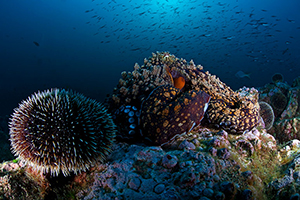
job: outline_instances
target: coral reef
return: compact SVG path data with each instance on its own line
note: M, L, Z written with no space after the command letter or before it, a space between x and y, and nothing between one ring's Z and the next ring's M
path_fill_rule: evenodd
M260 96L259 99L266 102L270 104L274 111L275 119L273 127L268 131L273 134L277 140L281 143L287 142L293 139L300 139L300 105L299 107L300 99L300 88L298 84L299 77L293 81L293 85L291 86L286 83L280 82L273 83L267 84L263 87L259 88L260 92Z
M50 177L46 169L38 171L34 167L41 168L36 163L32 166L29 162L22 158L0 164L0 198L5 199L200 199L250 199L298 199L300 187L300 140L296 140L300 138L299 91L298 79L294 81L293 87L281 82L271 83L260 89L259 94L256 89L244 87L235 92L210 74L167 53L157 55L145 61L146 66L136 67L136 72L123 73L124 79L119 80L122 84L107 101L119 130L125 128L123 133L118 134L120 138L127 138L131 142L133 137L140 142L141 136L155 146L146 146L140 143L131 144L118 141L106 146L99 139L96 146L111 151L104 164L96 151L91 153L94 165L74 172L84 171L79 174L67 172L61 173L56 177ZM43 136L45 121L57 128L50 130L59 132L58 127L65 130L69 125L63 126L57 122L69 122L80 119L76 125L78 130L82 130L79 125L88 122L84 135L90 136L89 132L91 127L95 127L94 133L101 129L101 134L111 130L110 142L112 142L115 128L106 109L96 102L76 93L56 89L37 93L21 103L12 116L10 128L11 134L26 134L25 127L33 136L42 135L25 142L32 144L36 141L46 142L51 150L48 156L55 155L51 159L57 159L57 154L51 154L60 143L53 143L52 134L48 137ZM271 112L275 105L273 96L279 93L286 98L286 104L280 112ZM231 129L228 124L217 123L213 120L219 112L223 112L223 119L230 116L243 121L238 123L233 120ZM137 72L147 74L150 79L145 81L144 77L136 79ZM89 153L80 155L73 162L77 162ZM243 123L250 123L252 127L249 131ZM60 137L70 133L72 129L67 129ZM228 110L220 109L216 105L227 106ZM262 118L266 126L259 126L261 119L256 118ZM138 84L134 86L136 94L132 93L133 83ZM213 127L224 130L212 129L209 123L213 123ZM273 115L277 116L272 127ZM22 151L31 153L33 148ZM76 154L83 153L76 148ZM230 134L243 131L243 134ZM22 124L22 126L13 126L13 124ZM236 117L249 116L244 119ZM66 136L67 145L70 138ZM258 104L258 94L261 100ZM100 128L95 125L105 125ZM191 84L194 80L198 84ZM69 118L72 114L76 118ZM81 136L76 142L81 141ZM60 170L65 169L60 165ZM68 173L72 175L64 177ZM196 126L201 122L201 126Z
M97 159L104 160L106 155L110 152L110 146L114 140L115 132L115 126L105 107L101 104L80 94L70 91L55 89L35 93L20 103L19 107L15 109L9 124L10 128L10 139L13 153L22 161L36 169L46 173L50 173L55 176L62 172L66 177L71 172L77 173L88 169Z
M266 189L266 193L270 199L280 200L281 199L299 199L300 195L299 193L300 187L300 165L299 167L300 159L300 140L292 140L288 142L280 149L278 158L282 163L280 176L279 176L268 184Z
M232 135L224 131L215 132L205 128L196 128L196 130L175 139L173 143L166 144L163 148L159 146L148 146L118 142L112 145L112 153L109 155L106 163L98 163L90 172L86 172L75 176L72 182L67 183L64 187L70 190L60 199L66 199L68 195L73 194L73 198L80 199L160 199L197 199L201 198L210 199L245 199L250 196L250 199L266 199L264 192L264 185L276 179L272 177L277 170L275 164L279 161L273 157L276 157L276 140L264 130L260 131L254 129L241 135ZM42 191L43 187L36 183L30 187L35 187L32 192L27 184L22 193L18 193L14 192L12 186L12 177L5 176L0 180L0 184L3 188L0 192L5 198L9 194L13 197L17 194L19 198L25 195L31 196L38 191ZM15 179L13 184L16 186L31 182L23 175L19 180ZM43 197L48 197L49 189L47 189ZM80 187L73 187L75 182L80 183ZM5 181L8 181L7 185L3 185ZM268 163L268 168L264 167Z
M270 133L272 133L280 143L284 143L289 141L293 139L300 139L300 117L294 117L294 118L278 120L279 121L275 121L273 130L270 131Z
M259 119L259 114L258 95L254 97L243 96L236 92L218 79L215 75L211 75L208 71L203 71L203 67L199 65L196 66L193 61L187 62L186 60L177 58L173 55L167 52L159 52L153 53L150 58L144 60L144 65L140 66L135 64L133 72L122 72L122 77L119 82L113 93L106 101L109 110L115 115L116 121L122 121L118 119L119 108L123 106L134 106L139 110L143 101L147 98L154 89L162 85L171 85L181 91L182 93L203 91L211 96L208 108L205 114L205 122L214 128L223 129L233 133L240 134L247 130L249 130L258 125ZM128 124L117 124L121 137L128 138L131 129ZM137 138L137 135L132 135L131 140ZM145 131L142 126L142 132ZM158 97L157 101L161 101ZM169 116L171 119L173 116ZM158 122L162 124L163 122Z
M269 83L262 87L258 88L259 92L259 100L267 103L270 104L273 109L275 117L276 118L278 118L282 113L285 109L287 105L288 101L288 95L290 87L287 83L283 82L278 82L274 83Z
M19 157L15 160L0 164L0 199L6 199L199 199L204 200L215 199L226 200L247 199L299 199L300 181L300 97L300 77L296 78L291 87L279 77L274 77L272 82L259 89L243 87L237 91L233 91L216 77L203 70L202 66L177 58L167 52L158 52L144 62L143 66L136 64L132 72L123 72L119 84L105 102L112 113L112 118L103 105L74 92L56 89L36 93L24 100L14 112L10 121L10 133L13 152ZM112 120L118 125L118 140L114 141L116 128ZM4 135L7 130L1 128L0 132Z

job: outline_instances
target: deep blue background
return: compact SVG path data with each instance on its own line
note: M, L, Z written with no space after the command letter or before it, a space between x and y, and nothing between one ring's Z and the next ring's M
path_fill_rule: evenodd
M299 14L300 0L208 0L204 1L192 0L117 0L110 1L88 0L0 0L0 71L0 115L11 114L14 107L33 92L54 87L72 89L103 102L105 96L117 85L121 71L132 71L135 62L143 65L143 59L150 56L151 52L162 51L167 51L188 60L193 59L195 63L203 65L205 69L218 76L235 90L245 85L258 87L270 82L272 75L277 72L283 73L286 81L291 84L293 79L300 75L300 67L299 63L300 53L300 18ZM234 75L240 70L250 74L250 79L246 77L239 79Z

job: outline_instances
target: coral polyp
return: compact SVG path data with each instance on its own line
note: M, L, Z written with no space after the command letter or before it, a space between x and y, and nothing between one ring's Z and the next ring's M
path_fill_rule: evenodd
M61 89L53 89L35 93L20 103L18 108L15 109L10 120L10 137L12 152L22 161L36 169L46 173L51 173L54 177L61 173L66 176L73 172L75 174L88 169L97 161L103 161L109 152L115 137L115 126L110 115L104 106L96 101L74 92Z

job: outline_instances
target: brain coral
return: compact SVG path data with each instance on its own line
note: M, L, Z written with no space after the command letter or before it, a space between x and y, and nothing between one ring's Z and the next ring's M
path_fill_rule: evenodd
M130 105L135 107L140 111L142 103L154 89L162 85L170 85L178 89L183 93L191 91L197 92L202 91L208 94L211 98L206 113L206 117L209 124L217 128L221 128L229 131L232 133L241 133L246 130L249 130L258 125L259 117L259 111L258 98L252 98L239 95L239 93L234 91L224 83L219 80L215 75L211 75L208 71L204 71L202 66L195 65L193 61L188 62L184 59L180 59L167 52L159 52L153 53L150 58L144 60L144 65L140 66L135 64L133 72L122 72L122 77L119 82L113 93L106 101L111 112L114 113L122 106ZM119 133L127 135L128 130L125 125Z
M45 91L35 93L20 103L19 107L15 109L9 124L10 128L10 139L13 153L21 160L38 170L48 173L49 172L53 175L57 175L62 172L66 176L72 172L76 173L87 170L92 164L98 160L102 161L110 151L110 147L115 138L115 126L105 107L94 100L87 98L80 94L69 91L57 89L52 89Z

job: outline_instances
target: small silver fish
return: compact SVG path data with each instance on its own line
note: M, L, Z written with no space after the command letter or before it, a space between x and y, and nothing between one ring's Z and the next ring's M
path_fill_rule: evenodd
M241 71L238 71L235 75L236 77L240 79L246 77L250 79L250 74L252 73L248 73L248 74L240 70Z

